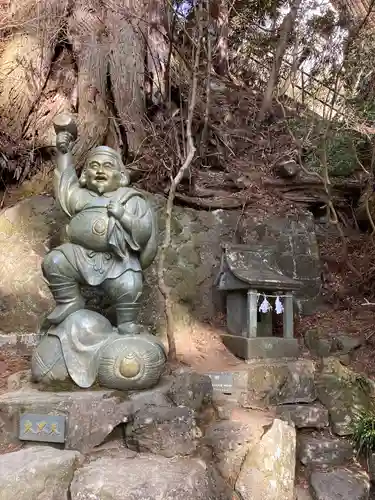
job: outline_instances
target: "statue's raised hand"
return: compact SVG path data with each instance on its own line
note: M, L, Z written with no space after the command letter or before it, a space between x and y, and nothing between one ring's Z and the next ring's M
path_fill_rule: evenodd
M70 133L65 131L63 132L59 132L56 137L56 147L60 152L64 154L68 153L71 149L73 142L72 137Z
M77 137L77 127L72 116L66 113L61 114L56 116L53 123L56 134L56 147L61 153L65 154L70 151L73 143Z
M111 201L108 205L107 209L109 214L113 216L117 219L121 219L124 214L125 210L122 204L118 202L114 201Z

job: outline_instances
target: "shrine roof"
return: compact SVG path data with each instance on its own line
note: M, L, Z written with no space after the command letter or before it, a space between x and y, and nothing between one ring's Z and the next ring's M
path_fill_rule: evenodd
M219 289L236 289L233 283L230 286L228 278L228 271L249 288L253 288L259 290L282 291L290 291L297 290L303 286L302 283L284 275L279 268L276 262L275 247L268 247L263 244L258 243L251 245L228 245L223 246L224 252L224 258L222 262L221 275L219 281ZM239 289L244 287L238 286Z

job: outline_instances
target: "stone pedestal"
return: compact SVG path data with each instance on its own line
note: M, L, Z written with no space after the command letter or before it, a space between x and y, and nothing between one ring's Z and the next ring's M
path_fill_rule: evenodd
M265 358L297 358L299 354L299 345L297 339L290 338L270 337L259 337L249 338L226 334L222 334L222 340L226 347L237 357L247 360L254 358L264 359Z

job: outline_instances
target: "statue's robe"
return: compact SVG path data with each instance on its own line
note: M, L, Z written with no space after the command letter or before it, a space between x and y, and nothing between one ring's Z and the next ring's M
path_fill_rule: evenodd
M62 209L71 219L67 227L67 234L69 242L61 245L55 249L63 253L68 261L80 275L82 280L92 286L100 285L104 280L117 278L128 270L141 271L151 265L157 250L157 235L155 215L145 195L136 189L126 187L122 187L113 192L105 193L101 195L80 186L74 167L69 165L62 172L55 170L55 191L57 199ZM131 228L126 229L122 223L108 213L107 206L111 201L121 203L132 221Z

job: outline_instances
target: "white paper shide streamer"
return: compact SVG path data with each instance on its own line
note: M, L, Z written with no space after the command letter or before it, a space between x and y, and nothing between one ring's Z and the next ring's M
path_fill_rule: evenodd
M261 303L259 308L259 312L263 313L267 313L273 310L271 303L268 300L266 295L263 295L263 299ZM275 302L275 310L276 314L282 314L284 311L284 307L281 300L279 296L277 296Z
M266 313L272 310L272 306L271 305L267 299L265 295L263 296L263 300L259 308L259 312Z
M282 314L284 310L284 308L279 296L277 296L275 303L275 310L277 314Z

